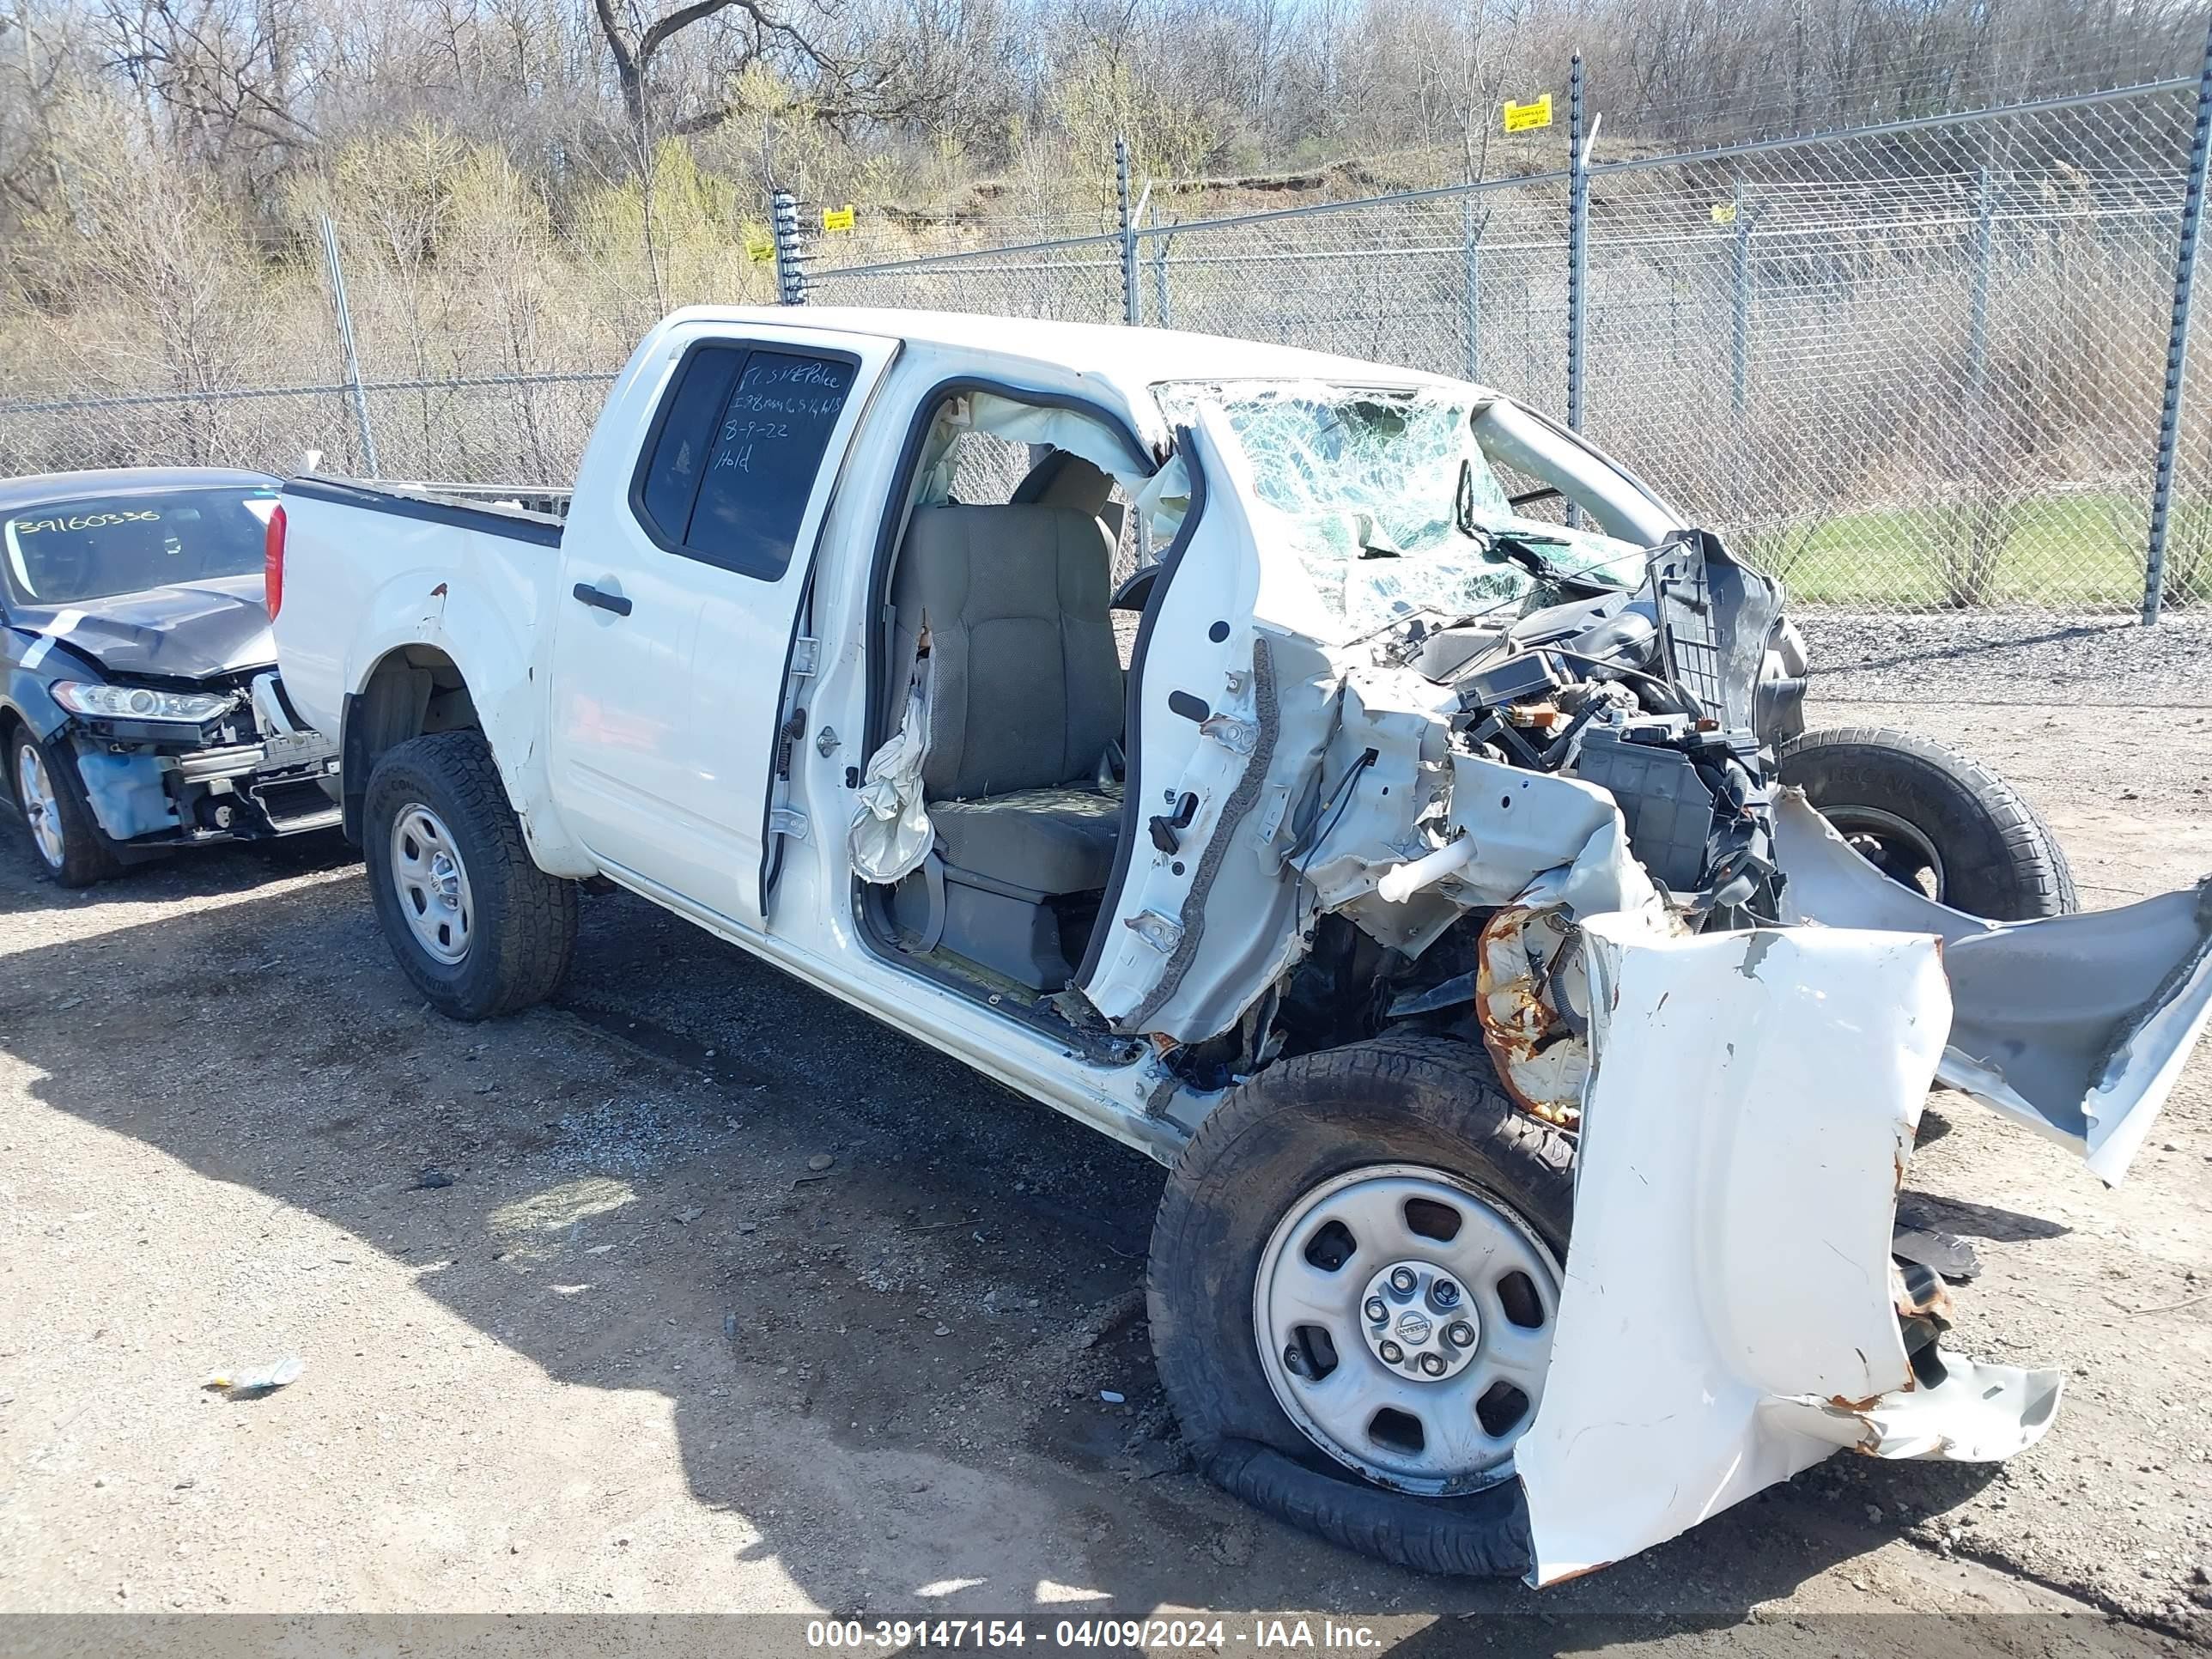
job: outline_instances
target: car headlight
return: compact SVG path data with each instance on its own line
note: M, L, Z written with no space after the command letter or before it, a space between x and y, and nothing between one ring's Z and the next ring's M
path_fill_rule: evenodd
M209 693L174 693L142 687L68 682L53 684L51 693L58 704L75 714L105 719L202 725L227 711L235 701L233 696Z

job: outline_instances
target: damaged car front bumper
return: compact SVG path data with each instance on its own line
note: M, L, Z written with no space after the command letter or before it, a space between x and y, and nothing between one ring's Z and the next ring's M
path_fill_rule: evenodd
M2212 882L2118 910L1999 925L1965 916L1911 893L1866 864L1796 792L1784 792L1775 817L1792 925L1694 934L1642 896L1617 832L1596 823L1575 863L1540 878L1492 924L1507 944L1486 961L1480 1017L1503 1074L1579 1112L1575 1223L1543 1405L1515 1454L1530 1509L1535 1583L1557 1583L1659 1542L1841 1449L1881 1457L1996 1462L2034 1444L2055 1420L2062 1375L1968 1358L1941 1346L1948 1297L1936 1275L1898 1255L1895 1212L1929 1089L1943 1083L2075 1147L2107 1182L2122 1176L2205 1025L2212 987ZM1576 971L1536 984L1515 975L1528 937L1556 948L1571 934Z
M1456 754L1442 848L1379 868L1374 896L1402 907L1428 898L1486 911L1473 970L1395 1001L1394 1017L1467 1007L1508 1092L1529 1113L1577 1133L1574 1217L1540 1407L1513 1453L1528 1506L1534 1583L1559 1582L1656 1545L1843 1449L1884 1459L2003 1460L2037 1443L2054 1423L2063 1388L2059 1371L1991 1363L1946 1348L1950 1293L1898 1230L1897 1206L1930 1088L1951 1086L2075 1149L2101 1179L2117 1182L2142 1141L2212 1012L2212 881L2117 910L2001 924L1963 915L1908 890L1867 863L1796 790L1783 789L1773 806L1783 923L1698 931L1634 855L1618 805L1593 784Z
M133 718L128 711L70 712L52 737L74 756L85 801L100 830L120 848L282 836L333 827L341 817L333 787L338 763L334 744L291 719L273 674L264 672L223 689L221 711L199 722Z

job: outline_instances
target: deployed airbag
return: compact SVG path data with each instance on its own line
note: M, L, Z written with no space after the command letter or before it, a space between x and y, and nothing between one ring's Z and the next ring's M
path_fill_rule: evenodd
M933 846L934 831L924 798L922 771L927 758L933 702L930 660L925 657L918 661L910 679L906 708L898 729L868 760L848 836L848 853L853 867L867 883L892 884L921 866Z

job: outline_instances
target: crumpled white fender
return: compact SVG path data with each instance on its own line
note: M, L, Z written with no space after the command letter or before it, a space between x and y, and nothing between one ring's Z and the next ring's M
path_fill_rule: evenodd
M1776 805L1776 854L1786 878L1784 921L1929 933L1942 939L1954 1013L1936 1079L2081 1152L2090 1170L2116 1185L2148 1134L2186 1058L2212 1019L2212 881L2113 909L2011 923L1993 923L1947 908L1887 878L1856 854L1796 790L1788 790Z
M919 660L909 687L907 708L898 729L868 760L848 841L852 867L868 883L893 884L921 866L934 845L934 829L927 810L921 775L927 751L933 702L930 659Z
M1928 935L1801 927L1692 936L1667 935L1641 915L1585 919L1595 1056L1578 1154L1575 1224L1543 1403L1515 1454L1530 1510L1537 1584L1573 1577L1659 1542L1846 1445L1886 1456L2006 1457L2039 1438L2056 1413L2059 1376L1942 1357L1917 1378L1900 1333L1888 1275L1895 1204L1923 1103L1949 1029L1950 996L1937 940Z

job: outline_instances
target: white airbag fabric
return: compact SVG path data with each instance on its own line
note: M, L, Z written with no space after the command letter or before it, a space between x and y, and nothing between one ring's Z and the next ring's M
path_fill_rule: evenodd
M926 656L916 664L901 726L868 760L848 843L851 863L865 881L880 884L894 884L921 865L934 844L934 831L924 799L922 770L927 753L932 705L930 661Z

